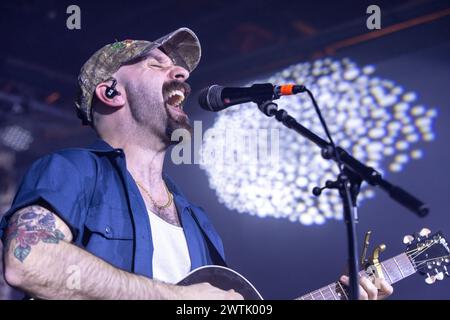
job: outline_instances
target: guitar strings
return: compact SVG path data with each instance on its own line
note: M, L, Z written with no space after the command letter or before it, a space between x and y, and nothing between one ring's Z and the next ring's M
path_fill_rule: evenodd
M424 253L434 245L438 243L436 240L433 240L429 243L424 245L426 246L425 248L420 250L417 248L410 251L413 264L416 269L421 266L428 261L435 260L435 259L439 259L442 257L428 259L426 260L416 261L415 258L420 255Z
M433 241L427 244L425 244L425 248L419 250L419 248L414 249L410 251L405 252L407 253L414 252L418 253L413 257L415 257L423 253L437 243L437 242L433 240Z
M429 259L419 261L420 265L420 266L424 264L429 261L440 259L450 258L450 255L445 255L447 256L443 256Z

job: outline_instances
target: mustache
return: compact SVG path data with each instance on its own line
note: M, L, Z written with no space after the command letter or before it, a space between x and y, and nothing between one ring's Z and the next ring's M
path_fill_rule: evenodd
M163 84L163 93L164 99L166 99L169 92L174 90L178 90L183 91L185 96L185 101L191 92L191 87L188 83L175 80L173 80L167 82Z

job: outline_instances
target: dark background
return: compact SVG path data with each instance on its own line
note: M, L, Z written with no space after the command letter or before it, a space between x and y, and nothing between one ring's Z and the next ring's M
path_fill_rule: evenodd
M366 230L374 230L372 244L387 243L386 259L404 251L403 236L425 227L450 234L450 219L448 211L450 184L448 169L450 154L446 139L449 135L450 113L448 109L450 98L450 3L446 1L259 1L255 0L139 1L3 1L0 5L0 32L2 41L0 55L0 129L16 124L31 134L33 141L27 150L20 151L0 142L0 178L3 209L7 207L14 189L27 167L39 156L63 147L88 145L95 137L90 130L81 126L75 115L73 102L76 89L76 77L81 66L92 53L105 44L124 39L142 39L153 40L181 26L189 27L196 32L202 44L203 56L199 68L191 75L190 82L195 94L186 106L192 120L202 120L204 131L212 124L216 115L204 112L196 105L195 92L212 83L228 84L245 83L280 70L294 63L309 61L325 56L336 58L349 57L360 65L375 64L377 76L393 80L408 89L419 93L419 102L438 109L439 115L434 124L435 140L422 146L425 154L423 159L410 162L401 173L387 175L391 182L404 186L425 201L433 208L429 217L421 219L396 204L379 190L375 199L364 202L360 210L359 237L361 241ZM229 265L246 276L260 291L264 297L274 299L289 299L318 288L335 280L345 268L347 254L344 222L328 221L323 225L306 226L285 220L270 218L263 219L229 210L219 203L214 190L209 189L206 173L196 165L175 166L167 160L166 170L180 185L191 200L205 208L224 240ZM450 299L450 281L441 281L431 286L415 275L395 285L394 299ZM369 31L366 27L366 7L371 4L380 5L382 15L382 31ZM76 3L81 9L81 30L67 30L66 25L66 7Z

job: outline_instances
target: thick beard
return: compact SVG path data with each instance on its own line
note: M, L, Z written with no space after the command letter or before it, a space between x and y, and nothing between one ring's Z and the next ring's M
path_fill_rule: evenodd
M173 132L178 129L182 129L187 130L192 136L193 129L188 118L186 117L182 117L181 119L177 119L173 118L171 114L166 111L168 115L168 119L166 127L166 137L168 137L169 141L167 141L171 144L177 144L182 141L172 141L171 137L172 137Z
M177 129L185 129L192 133L192 128L187 117L180 116L175 118L167 109L168 108L162 100L161 95L155 93L151 93L142 83L135 85L137 84L130 83L127 87L127 95L129 103L131 115L133 119L138 125L146 131L150 130L150 132L158 137L168 145L178 143L178 141L171 141L172 134Z

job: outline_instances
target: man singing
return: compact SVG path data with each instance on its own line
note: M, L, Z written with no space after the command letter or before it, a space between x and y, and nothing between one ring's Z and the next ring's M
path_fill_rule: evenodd
M100 139L89 148L67 149L46 156L36 161L24 177L11 207L2 221L0 232L5 245L4 260L6 281L33 297L44 299L242 299L241 295L233 290L225 291L204 283L188 286L175 285L192 270L203 265L224 264L224 252L221 240L202 209L188 201L179 189L163 172L164 153L172 143L170 134L178 128L191 129L183 104L191 90L186 81L199 62L201 54L200 44L195 34L187 28L181 28L153 42L128 40L106 45L89 58L80 71L79 78L80 95L76 104L79 117L96 131ZM380 292L368 279L361 279L361 298L375 299L389 295L393 288L383 281Z

